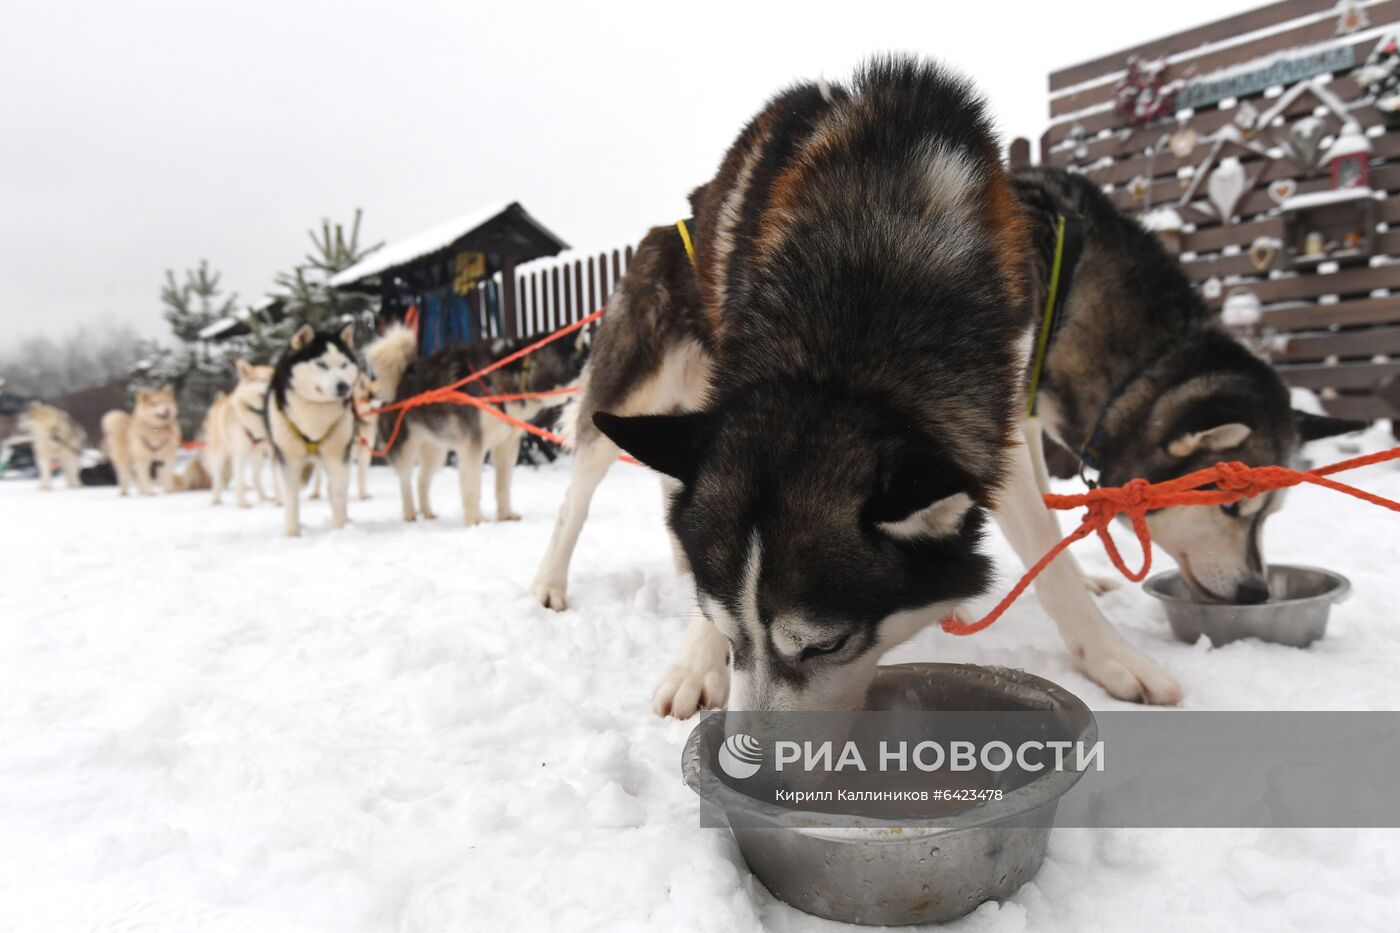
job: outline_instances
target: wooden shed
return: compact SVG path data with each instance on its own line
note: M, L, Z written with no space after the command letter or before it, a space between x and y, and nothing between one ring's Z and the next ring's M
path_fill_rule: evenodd
M452 341L490 335L517 336L521 330L519 326L516 267L532 260L554 256L569 246L535 219L517 202L508 202L464 215L379 249L365 259L328 280L333 288L376 295L381 301L381 316L399 320L412 310L419 320L421 352L426 353Z
M1039 142L1042 163L1078 170L1102 185L1122 209L1136 214L1173 249L1211 307L1254 313L1235 316L1232 325L1246 327L1289 384L1315 390L1331 414L1368 419L1400 416L1389 399L1400 370L1400 1L1285 0L1062 69L1049 76L1051 124Z

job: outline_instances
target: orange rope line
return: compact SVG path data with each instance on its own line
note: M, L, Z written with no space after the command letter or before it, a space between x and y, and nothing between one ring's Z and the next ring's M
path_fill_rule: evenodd
M1037 562L990 612L976 622L964 623L950 616L942 622L943 629L953 635L970 635L989 627L1021 596L1039 574L1075 542L1096 532L1115 568L1132 582L1141 582L1151 569L1151 539L1145 515L1151 510L1175 506L1215 506L1229 504L1273 490L1309 483L1349 495L1392 511L1400 512L1399 502L1326 478L1332 474L1400 459L1400 446L1376 453L1357 457L1307 471L1298 471L1279 466L1250 467L1240 462L1224 462L1174 479L1154 484L1134 478L1122 487L1099 487L1074 495L1045 494L1044 501L1049 508L1060 510L1086 507L1083 521ZM1127 516L1142 548L1143 558L1141 569L1130 571L1107 528L1113 519L1120 514Z

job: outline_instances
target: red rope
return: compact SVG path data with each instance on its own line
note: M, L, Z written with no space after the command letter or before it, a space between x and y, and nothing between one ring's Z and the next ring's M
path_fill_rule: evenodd
M1096 532L1116 569L1132 582L1144 580L1151 568L1151 539L1145 515L1151 510L1175 506L1221 506L1257 496L1265 492L1307 483L1349 495L1392 511L1400 512L1399 502L1326 478L1333 474L1400 459L1400 446L1376 453L1353 458L1308 471L1298 471L1279 466L1250 467L1240 462L1224 462L1174 479L1154 484L1134 478L1122 487L1099 487L1074 495L1045 494L1044 501L1049 508L1061 510L1086 507L1083 521L1035 564L987 615L975 622L964 623L950 616L941 623L944 630L955 635L970 635L989 627L1020 597L1038 575L1075 542ZM1142 548L1143 558L1140 570L1130 570L1109 533L1108 525L1120 514L1127 516Z

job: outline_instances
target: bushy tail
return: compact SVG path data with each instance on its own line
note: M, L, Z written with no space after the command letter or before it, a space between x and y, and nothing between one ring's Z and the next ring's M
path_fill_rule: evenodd
M391 400L397 397L398 387L403 375L409 364L417 356L417 343L415 331L401 324L392 324L382 336L366 347L365 352L381 397Z

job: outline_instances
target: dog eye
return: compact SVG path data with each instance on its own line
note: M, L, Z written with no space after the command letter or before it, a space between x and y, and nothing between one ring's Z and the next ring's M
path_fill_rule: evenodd
M316 364L318 368L324 371L329 371L329 366L323 361L317 361Z
M804 648L801 655L803 659L834 653L842 648L846 643L849 637L849 632L822 643L810 645Z
M1232 518L1236 518L1240 516L1241 510L1241 506L1240 502L1227 504L1219 506L1223 513Z

